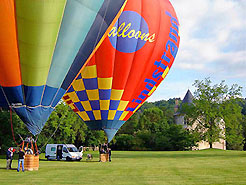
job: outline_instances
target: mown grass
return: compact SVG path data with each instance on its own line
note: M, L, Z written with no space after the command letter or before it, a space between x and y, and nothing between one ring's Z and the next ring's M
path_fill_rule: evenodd
M16 170L6 170L5 167L6 163L5 156L1 156L0 163L0 185L9 184L43 184L47 185L54 184L60 185L61 184L116 185L141 185L150 184L161 185L159 184L168 185L198 185L211 184L215 185L236 184L234 185L246 184L246 152L238 151L204 150L202 151L166 152L155 151L157 152L147 151L143 152L135 151L112 151L112 162L104 163L98 162L98 152L89 152L93 154L94 157L92 161L86 161L85 159L88 152L84 153L84 159L79 162L53 161L46 161L43 154L41 156L40 167L39 171L26 172L22 173L22 172L17 173ZM17 168L17 160L14 160L12 167Z

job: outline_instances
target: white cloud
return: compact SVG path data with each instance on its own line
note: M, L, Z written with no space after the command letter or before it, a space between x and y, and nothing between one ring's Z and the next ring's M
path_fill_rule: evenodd
M170 72L165 80L148 100L149 101L155 101L163 99L167 99L175 97L179 97L183 98L188 88L193 92L195 89L192 85L196 79L201 80L209 76L214 83L219 83L224 79L229 86L235 83L244 87L243 92L243 96L246 96L245 80L246 76L246 0L170 0L177 14L180 24L180 45L177 57Z
M171 0L172 3L177 13L181 27L180 28L180 33L181 39L179 51L175 62L177 63L176 67L184 70L191 69L206 73L207 72L212 72L213 70L210 66L216 66L216 71L219 72L222 78L234 77L238 77L240 78L245 77L246 73L246 18L245 8L246 9L246 0L188 0Z
M246 79L246 63L245 59L246 55L246 51L241 51L237 52L233 52L227 53L221 58L223 59L215 63L214 72L218 72L220 74L218 75L223 75L224 79L237 78L242 78ZM225 76L224 73L226 70L227 74Z
M176 81L178 82L170 82L170 81L165 79L160 85L157 89L151 96L147 101L151 102L166 99L175 98L179 98L183 99L185 94L189 88L191 91L194 91L194 87L192 85L193 82L188 81L184 82Z

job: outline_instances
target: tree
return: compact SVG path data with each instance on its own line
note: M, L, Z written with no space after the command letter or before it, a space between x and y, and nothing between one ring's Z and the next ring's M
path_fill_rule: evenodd
M160 131L161 127L163 126L164 122L168 122L167 121L163 115L163 111L156 107L152 107L154 108L145 109L143 113L141 115L139 119L138 129L141 130L148 130L152 133L154 133Z
M134 136L127 134L120 134L116 136L116 141L117 141L113 146L114 149L125 150L131 150L135 145L135 140Z
M226 100L223 105L223 118L225 123L225 128L226 132L225 132L227 147L227 149L242 150L243 148L243 142L244 139L243 134L243 114L241 114L242 107L236 102L239 100L235 99L230 99L232 100Z
M197 88L194 94L195 95L194 100L192 105L183 105L181 111L186 115L185 118L186 122L194 127L194 123L197 122L194 129L199 135L200 139L208 142L211 149L213 143L219 141L219 139L225 138L224 129L227 124L227 128L234 128L229 124L239 124L240 115L238 107L234 107L234 116L229 116L233 113L230 110L231 103L228 103L229 100L233 101L232 100L241 95L241 90L242 88L237 85L233 85L229 88L223 81L219 84L212 85L211 79L207 78L201 81L198 80L197 79L193 85ZM240 128L238 128L238 132L231 131L228 137L234 137L233 134L240 132Z
M169 138L168 147L166 150L179 151L184 150L188 150L192 149L192 147L196 145L196 140L193 134L187 130L182 127L182 125L180 125L172 124L166 132L167 137Z
M244 143L243 150L246 150L246 99L240 99L240 101L238 102L240 106L242 109L242 125L241 123L243 131Z
M137 112L131 116L129 120L123 124L123 125L118 132L118 134L125 134L134 135L136 133L138 125L138 121L141 114L139 111Z
M38 136L38 145L41 146L45 144L47 143L45 142L54 143L72 143L78 145L78 146L85 141L85 137L84 128L86 128L86 126L84 122L66 105L62 102L58 105L57 104L55 111L53 111L45 125L42 131Z
M20 119L15 112L12 112L12 116L11 117L10 110L6 109L0 109L0 145L3 151L5 152L6 149L11 146L15 146L16 145L13 138L12 133L13 135L14 134L16 141L19 145L21 142L21 140L19 136L18 136L19 134L23 136L25 133L29 133L29 132L24 124ZM10 117L12 118L13 133L12 132L11 128Z

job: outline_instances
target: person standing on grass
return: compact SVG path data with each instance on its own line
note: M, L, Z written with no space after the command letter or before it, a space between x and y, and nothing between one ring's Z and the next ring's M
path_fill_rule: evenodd
M109 161L110 163L111 161L111 148L108 148Z
M19 150L19 154L18 165L17 172L19 172L20 168L20 162L22 165L22 170L24 173L24 161L25 155L24 151L20 148Z
M10 149L11 155L10 166L9 166L11 170L11 167L12 163L15 150L15 149L11 147Z
M11 168L12 159L13 155L10 147L7 151L6 155L7 165L6 163L6 167L7 171L9 169L11 169Z

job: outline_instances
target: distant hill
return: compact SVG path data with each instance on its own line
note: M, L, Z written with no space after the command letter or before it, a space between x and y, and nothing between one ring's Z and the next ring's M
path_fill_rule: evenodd
M138 111L141 113L142 112L146 109L150 108L157 107L161 109L165 108L165 109L169 111L174 112L175 104L175 100L178 100L178 104L179 104L183 101L179 98L172 98L168 100L163 100L152 102L146 102L142 105Z

